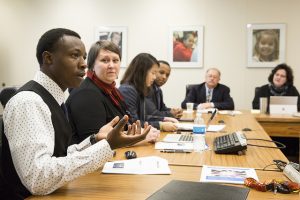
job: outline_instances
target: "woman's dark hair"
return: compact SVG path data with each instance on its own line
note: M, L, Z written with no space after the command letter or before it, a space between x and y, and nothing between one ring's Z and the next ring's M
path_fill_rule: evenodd
M39 63L41 66L43 63L42 53L46 51L53 52L56 50L57 46L56 43L66 35L69 36L73 36L78 38L81 39L81 38L78 33L75 32L71 30L63 28L55 28L57 29L52 29L44 33L39 40L37 45L36 52L36 56Z
M89 71L90 69L91 71L94 67L94 65L96 58L97 58L100 51L101 50L105 50L110 51L114 53L118 54L118 55L121 61L121 52L118 46L113 43L113 42L105 40L101 40L103 41L98 41L92 45L89 51L88 56L87 63Z
M293 69L292 71L291 67L284 63L277 65L271 72L271 73L268 78L268 81L271 83L273 83L273 78L276 72L281 69L286 71L286 76L287 80L285 84L285 85L289 86L293 86L293 78L294 80L293 73Z
M148 71L153 67L151 66L155 65L159 66L159 64L156 58L150 54L146 53L140 53L133 59L127 68L123 77L120 83L122 84L126 83L134 86L137 90L140 95L147 96L148 93L150 88L146 86L146 79Z

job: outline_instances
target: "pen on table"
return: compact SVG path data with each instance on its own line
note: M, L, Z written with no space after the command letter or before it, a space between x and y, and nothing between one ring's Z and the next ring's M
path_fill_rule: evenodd
M218 109L215 109L207 123L207 127L212 120L216 114L217 110Z
M160 152L167 153L191 153L192 151L191 150L187 150L175 149L163 149L165 150L161 150Z

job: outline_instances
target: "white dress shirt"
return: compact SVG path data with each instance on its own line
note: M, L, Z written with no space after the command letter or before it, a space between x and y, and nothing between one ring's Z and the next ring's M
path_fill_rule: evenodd
M47 105L38 94L31 91L22 91L15 95L7 104L3 114L3 118L5 130L5 134L8 140L9 145L13 162L18 175L23 184L32 194L43 195L51 193L69 181L96 170L113 156L113 152L106 140L102 140L93 145L90 144L89 137L79 144L68 147L67 156L63 157L53 157L55 136L54 130L51 118L51 112ZM39 70L33 80L39 83L47 90L48 90L60 106L64 101L64 93L56 83L46 75Z

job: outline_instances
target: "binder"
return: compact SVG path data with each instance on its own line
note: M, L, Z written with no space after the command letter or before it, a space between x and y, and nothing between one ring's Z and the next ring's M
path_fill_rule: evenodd
M223 185L214 183L207 183L177 180L173 180L164 186L147 198L147 200L192 200L200 199L203 200L215 200L219 199L226 200L246 200L249 192L249 188L238 187L234 186Z

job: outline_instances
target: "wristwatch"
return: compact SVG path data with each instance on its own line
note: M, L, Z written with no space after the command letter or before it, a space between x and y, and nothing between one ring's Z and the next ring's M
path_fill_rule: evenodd
M92 134L90 137L90 142L93 146L93 144L97 143L96 136L96 134Z

